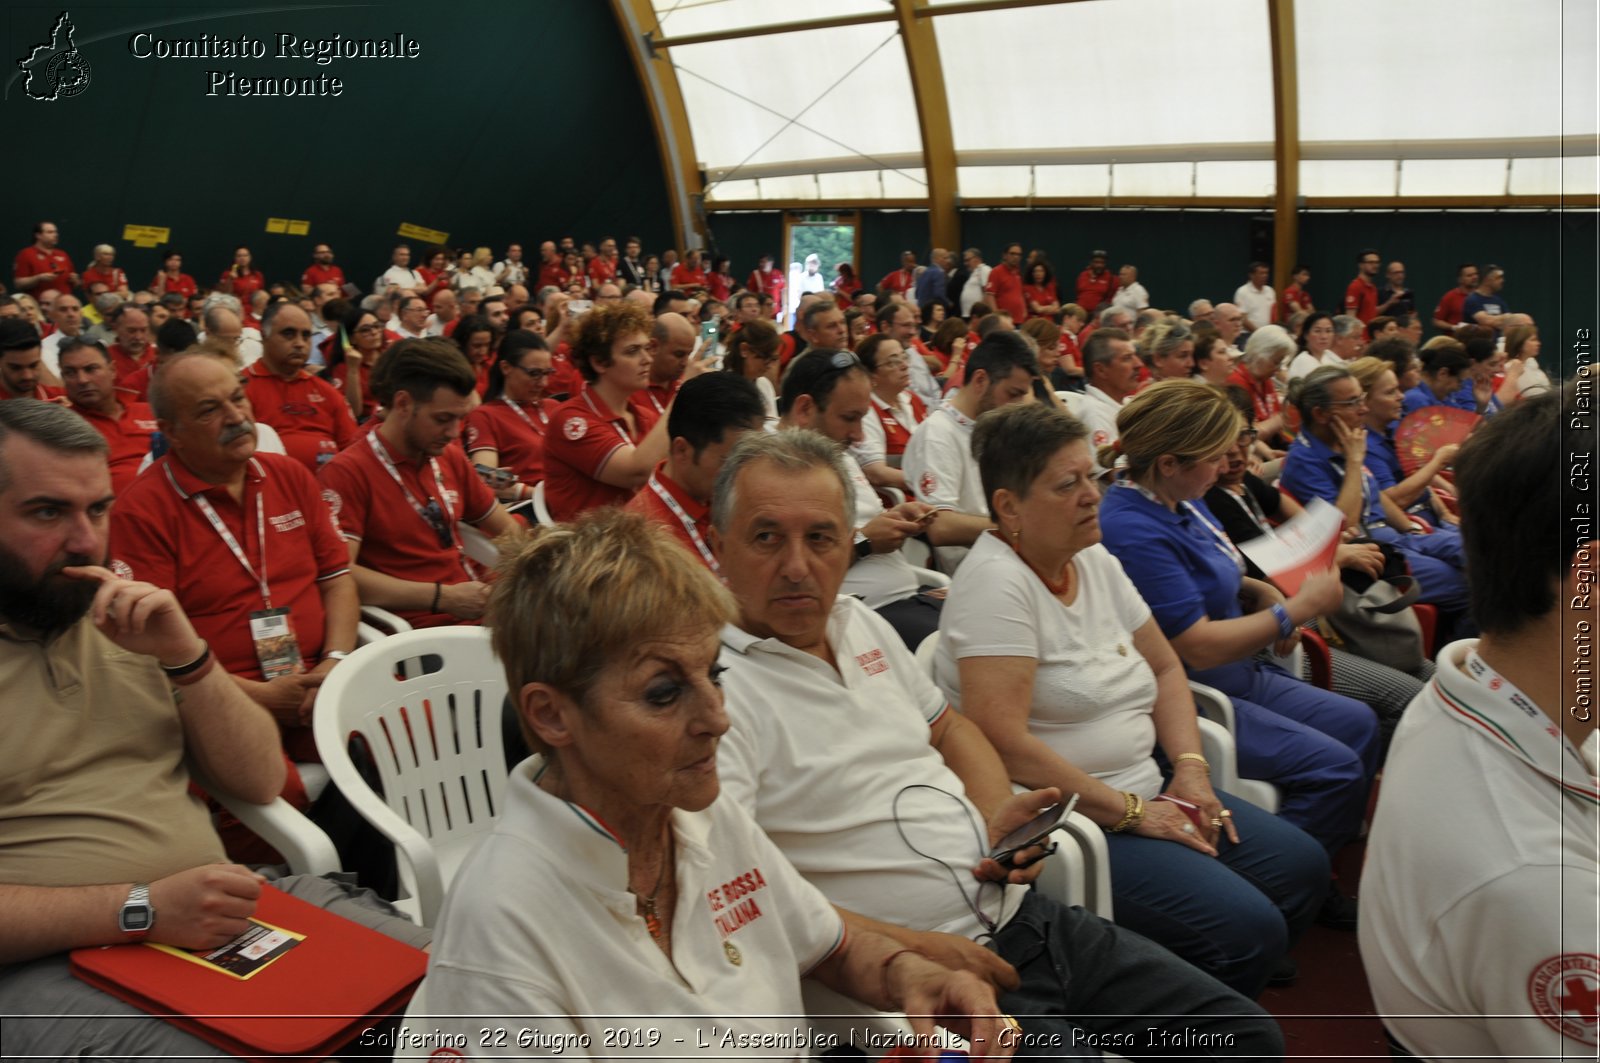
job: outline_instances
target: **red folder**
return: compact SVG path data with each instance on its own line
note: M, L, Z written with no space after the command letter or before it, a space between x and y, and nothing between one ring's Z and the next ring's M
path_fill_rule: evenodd
M142 944L75 949L69 959L76 977L141 1009L158 1016L235 1055L257 1060L287 1055L316 1060L325 1058L373 1023L404 1008L426 971L427 956L417 949L265 885L254 918L306 936L301 943L248 980L240 980Z

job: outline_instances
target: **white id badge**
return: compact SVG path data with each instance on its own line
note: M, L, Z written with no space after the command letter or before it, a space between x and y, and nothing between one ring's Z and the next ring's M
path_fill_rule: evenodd
M289 609L259 610L250 614L250 630L256 653L265 681L300 671L302 663L299 648L289 619Z

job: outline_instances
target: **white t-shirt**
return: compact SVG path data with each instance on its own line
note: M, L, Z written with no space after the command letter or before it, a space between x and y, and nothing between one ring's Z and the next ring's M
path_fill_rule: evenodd
M588 810L544 792L535 782L543 760L534 756L514 769L507 783L504 812L453 880L432 943L428 974L408 1010L414 1027L468 1037L470 1058L570 1055L582 1058L652 1058L685 1054L750 1058L753 1050L704 1037L712 1022L745 1036L790 1031L804 1011L799 980L843 943L843 922L821 893L803 879L735 801L722 796L703 812L673 811L678 894L671 925L672 961L656 947L627 887L627 856L618 839ZM548 1042L520 1045L516 1035L525 1028L552 1037L590 1036L588 1050L552 1051ZM659 1028L660 1041L627 1047L605 1037L619 1027ZM762 1050L782 1058L809 1057L809 1045L780 1045ZM504 1041L480 1039L481 1029L510 1031Z
M960 312L963 317L969 316L973 305L983 300L985 287L992 267L985 263L981 263L972 269L959 295Z
M1345 366L1346 362L1330 350L1319 359L1307 351L1300 351L1290 363L1288 374L1290 380L1298 379L1307 375L1321 366Z
M1096 456L1095 475L1106 471L1099 465L1097 453L1099 447L1111 445L1120 437L1116 421L1122 405L1101 389L1091 384L1086 386L1079 419L1088 427L1091 454Z
M843 595L836 601L826 630L839 670L774 638L760 639L730 624L723 632L724 688L731 725L717 757L725 800L755 810L755 819L800 872L836 905L891 924L974 937L984 930L967 901L976 899L987 917L1002 926L1014 913L1027 887L977 883L968 872L988 850L982 816L965 796L964 786L930 742L930 728L949 708L891 626L859 602ZM948 864L956 874L908 847L908 843Z
M896 401L892 406L873 393L872 402L875 409L862 419L863 441L851 446L852 454L863 467L879 462L885 462L897 468L901 465L901 455L886 455L886 434L879 410L885 413L908 430L914 429L918 422L909 393L904 391L896 397Z
M872 609L912 596L919 590L920 582L916 573L900 549L883 553L873 553L852 563L841 588L842 593L860 597ZM854 525L858 530L883 513L885 507L856 460L846 454L845 466L850 475L854 489L855 514Z
M1240 309L1247 321L1251 330L1257 329L1271 323L1272 312L1276 302L1276 292L1270 285L1262 287L1259 291L1247 281L1236 290L1233 301Z
M420 273L408 267L392 266L379 278L374 290L381 294L387 290L390 286L418 291L425 289L426 285Z
M1547 715L1477 657L1473 639L1446 647L1434 678L1410 704L1397 727L1385 769L1360 886L1359 948L1378 1011L1397 1038L1419 1057L1459 1059L1596 1059L1596 986L1600 984L1596 908L1600 853L1596 838L1600 797L1594 761L1564 738Z
M1149 299L1147 289L1140 283L1136 281L1126 286L1119 286L1110 303L1114 306L1138 312L1149 307Z
M1155 674L1133 644L1133 633L1151 618L1150 610L1114 556L1098 544L1076 554L1077 595L1072 607L1063 605L1006 542L988 532L978 539L953 581L942 615L934 678L952 705L960 707L959 659L977 657L1030 657L1037 661L1028 731L1061 757L1118 790L1135 792L1150 800L1160 792L1161 775L1151 755L1156 738L1152 712L1156 696Z

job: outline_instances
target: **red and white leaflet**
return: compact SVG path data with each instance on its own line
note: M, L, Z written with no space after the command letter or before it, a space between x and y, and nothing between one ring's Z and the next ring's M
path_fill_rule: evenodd
M1302 514L1276 528L1273 532L1239 544L1239 549L1255 563L1286 596L1293 596L1310 575L1330 568L1333 564L1343 528L1343 516L1337 508L1321 499L1312 499Z

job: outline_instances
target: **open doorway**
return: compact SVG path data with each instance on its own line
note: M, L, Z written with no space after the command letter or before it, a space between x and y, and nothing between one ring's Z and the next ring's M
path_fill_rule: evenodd
M857 266L859 245L859 213L786 213L784 238L785 260L782 266L788 271L783 316L788 327L793 327L795 308L801 296L809 292L830 290L839 263L849 263L853 269Z

